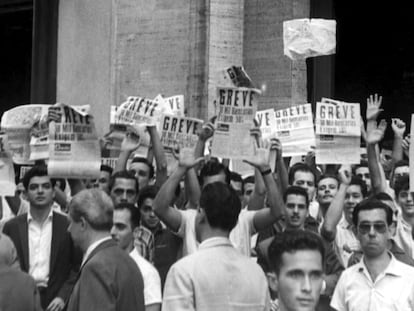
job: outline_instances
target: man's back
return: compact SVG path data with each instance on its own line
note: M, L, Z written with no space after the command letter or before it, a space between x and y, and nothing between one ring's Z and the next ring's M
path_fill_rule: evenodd
M135 262L130 258L128 254L118 247L114 241L110 240L102 243L94 250L82 267L78 281L75 286L68 305L68 311L115 310L130 311L135 311L144 310L143 283L141 274Z
M240 254L231 244L228 239L216 237L204 241L197 252L187 256L172 266L168 274L164 292L163 310L248 310L269 310L269 296L267 282L263 272L260 267L249 258Z

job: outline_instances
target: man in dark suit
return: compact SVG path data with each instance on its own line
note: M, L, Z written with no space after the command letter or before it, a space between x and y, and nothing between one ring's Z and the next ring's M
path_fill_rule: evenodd
M29 170L23 179L23 183L30 206L29 212L21 215L9 221L4 225L3 232L11 238L16 248L22 270L29 273L34 279L40 294L42 308L48 311L58 311L62 310L73 286L76 276L76 258L72 240L67 231L69 223L66 216L53 211L52 207L55 195L54 182L48 175L46 166L38 165Z
M70 225L68 229L75 244L80 247L84 254L80 272L67 306L67 311L89 311L93 310L108 311L120 310L125 311L145 311L143 290L144 286L142 276L137 265L129 255L121 249L111 237L110 232L112 225L114 207L111 199L104 191L97 189L88 189L80 192L74 197L69 205L69 213Z

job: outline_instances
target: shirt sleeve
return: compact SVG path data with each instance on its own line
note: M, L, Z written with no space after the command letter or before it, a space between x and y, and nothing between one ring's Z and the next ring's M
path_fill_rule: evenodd
M330 306L336 310L339 311L347 311L346 303L345 298L345 278L344 274L342 274L335 288L331 301Z
M145 305L157 304L157 303L161 304L162 302L161 286L161 282L159 274L157 270L151 265L148 270L149 270L147 275L145 275L144 284L144 289Z
M164 289L164 297L162 307L162 311L171 311L180 310L191 311L195 311L194 300L193 287L191 278L189 274L182 265L173 265L168 273Z
M181 238L184 238L185 236L186 228L186 224L188 220L189 213L188 213L185 211L179 210L179 211L181 214L181 223L179 228L175 234Z

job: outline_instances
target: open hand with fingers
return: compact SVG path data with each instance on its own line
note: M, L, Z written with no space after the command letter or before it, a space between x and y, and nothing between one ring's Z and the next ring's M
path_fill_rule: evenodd
M369 129L367 130L366 141L367 144L376 144L380 142L383 138L387 127L387 123L385 120L381 120L379 124L375 128Z
M366 117L367 121L371 121L376 120L378 116L383 110L384 109L381 109L382 100L382 96L378 96L378 94L374 94L376 95L370 95L370 96L367 100L367 104Z
M177 148L172 149L173 154L174 156L178 161L178 165L187 169L189 169L197 165L203 161L205 157L201 157L196 159L194 155L194 150L193 148L185 147L180 148L178 145Z
M124 151L129 151L131 152L137 149L140 145L140 137L138 133L131 127L127 127L127 131L125 136L122 141L121 146L121 150Z
M262 172L270 168L269 161L270 163L270 150L271 144L260 139L258 142L254 141L255 148L255 152L254 156L249 159L244 159L243 161L253 166L258 169Z
M206 141L214 135L215 127L214 128L214 123L217 117L215 116L208 121L210 122L205 123L198 132L199 139L205 142Z

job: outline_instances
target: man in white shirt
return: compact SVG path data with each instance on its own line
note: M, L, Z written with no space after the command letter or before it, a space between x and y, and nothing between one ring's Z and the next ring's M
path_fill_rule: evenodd
M68 297L75 280L79 258L75 254L73 242L67 230L69 223L67 217L53 211L53 206L55 194L55 181L48 176L46 166L38 165L28 171L23 178L23 183L27 199L30 204L29 212L16 217L7 222L4 226L3 232L11 237L14 243L19 257L21 269L33 277L39 290L42 307L47 310L56 311L63 310L64 302Z
M269 286L278 294L278 304L281 311L315 310L319 300L320 294L323 289L323 283L324 275L323 271L325 254L323 243L320 237L316 234L308 231L298 230L286 231L277 235L269 246L269 260L272 272L268 273Z
M392 222L392 211L390 207L378 200L372 199L361 202L355 207L353 213L353 221L357 229L357 235L364 255L360 262L344 271L337 284L331 303L331 307L338 311L399 310L414 310L414 268L399 261L389 252L387 247L391 234L390 226Z
M239 253L229 240L230 232L236 225L241 208L241 202L236 192L227 184L220 182L214 182L203 187L200 199L200 206L197 212L195 223L195 229L197 240L201 242L198 251L183 258L173 265L168 274L164 290L163 311L187 310L244 311L269 310L270 299L266 279L262 270L255 262Z
M124 251L130 254L138 266L143 277L144 285L144 289L145 311L160 311L162 302L161 291L161 281L158 272L153 265L140 255L138 251L134 246L134 233L138 230L140 223L139 211L133 204L125 203L121 203L115 207L113 221L113 225L111 232L112 237Z

